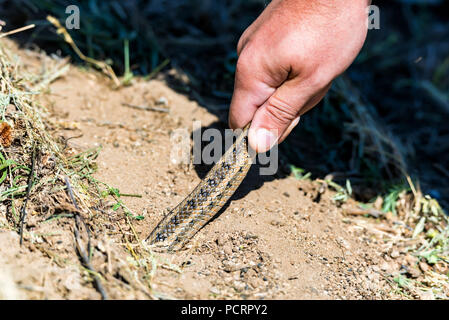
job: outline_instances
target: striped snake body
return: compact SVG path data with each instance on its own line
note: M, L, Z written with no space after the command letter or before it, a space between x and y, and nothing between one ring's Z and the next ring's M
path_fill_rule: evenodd
M234 193L245 177L253 161L253 157L248 150L248 129L250 125L248 124L243 130L234 143L208 173L206 176L186 198L167 214L159 223L146 240L149 243L162 250L171 251L175 251L181 249L207 222L211 220L224 205Z

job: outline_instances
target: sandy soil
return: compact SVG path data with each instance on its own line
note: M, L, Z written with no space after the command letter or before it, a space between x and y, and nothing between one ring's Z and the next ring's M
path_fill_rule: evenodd
M318 199L319 182L299 181L292 177L261 177L255 166L223 213L199 232L188 249L175 254L154 254L156 270L151 269L151 290L129 249L136 245L132 240L133 231L121 211L95 212L95 221L104 221L101 225L90 225L94 238L93 264L105 280L104 284L110 298L143 299L151 298L286 299L375 299L392 297L391 288L383 276L386 271L384 256L375 239L332 202L332 192L328 190ZM195 102L169 88L162 80L135 80L132 86L111 91L107 81L97 74L71 66L67 74L51 84L49 90L40 96L41 102L51 106L54 116L51 120L60 127L57 135L69 138L68 146L79 151L101 145L103 148L97 161L98 169L97 178L127 194L142 194L141 198L127 197L122 199L133 212L144 216L143 220L131 220L139 239L144 239L165 213L187 195L204 175L204 168L174 165L170 160L170 134L174 128L184 127L192 131L192 120L201 120L204 126L226 127L217 118ZM88 273L80 266L74 246L72 219L56 219L43 224L43 215L31 215L28 231L41 235L35 242L29 238L21 249L16 232L0 228L0 265L2 269L0 297L46 299L60 298L77 299L99 299L99 295L93 286ZM162 113L132 109L121 104L152 105L159 103L165 103L170 113ZM31 69L39 66L44 58L38 54L21 52L25 64ZM357 205L351 202L347 206Z

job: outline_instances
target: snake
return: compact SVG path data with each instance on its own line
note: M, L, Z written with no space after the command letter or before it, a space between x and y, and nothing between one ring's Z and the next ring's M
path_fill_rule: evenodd
M159 250L171 252L180 250L193 238L198 231L214 217L227 202L245 178L253 162L255 155L249 148L248 143L248 131L251 124L247 124L231 146L216 163L210 170L204 178L184 200L183 200L164 217L153 230L145 241Z

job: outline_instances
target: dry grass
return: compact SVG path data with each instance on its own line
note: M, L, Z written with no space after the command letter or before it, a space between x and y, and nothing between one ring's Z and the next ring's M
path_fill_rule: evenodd
M38 103L38 97L48 86L51 82L63 75L68 69L67 60L45 58L46 63L40 74L32 74L23 69L19 58L7 48L12 44L5 40L0 40L0 66L2 73L0 80L0 109L3 127L3 136L10 135L10 143L3 143L0 149L0 211L7 219L0 224L0 228L11 230L22 233L25 245L37 244L43 242L42 235L36 234L27 227L28 219L32 220L33 225L57 221L61 231L65 228L64 218L74 218L72 222L79 261L81 269L99 291L104 299L108 296L102 285L106 279L94 269L90 261L93 251L90 240L94 240L91 229L96 233L112 223L107 216L98 212L114 212L127 222L123 227L117 223L122 233L126 248L138 268L142 270L147 283L138 289L151 298L151 279L156 267L156 263L151 252L139 239L133 227L131 219L137 217L122 203L120 191L94 178L93 175L97 168L95 161L101 148L90 149L79 153L67 145L67 141L55 140L55 133L59 125L58 120L53 120L48 109ZM58 264L65 265L65 260L53 255L45 246L39 245L45 254L50 254ZM132 237L128 238L129 230L132 230ZM113 203L107 202L106 199L114 199ZM127 230L121 230L125 225Z

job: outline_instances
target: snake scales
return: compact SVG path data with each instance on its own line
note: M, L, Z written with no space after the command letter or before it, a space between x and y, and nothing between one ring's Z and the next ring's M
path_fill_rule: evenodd
M151 233L146 240L149 243L154 245L158 248L169 251L175 251L180 249L222 208L244 179L252 163L253 158L250 154L248 148L248 130L250 123L243 130L234 143L208 173L205 177L188 196L165 216Z

